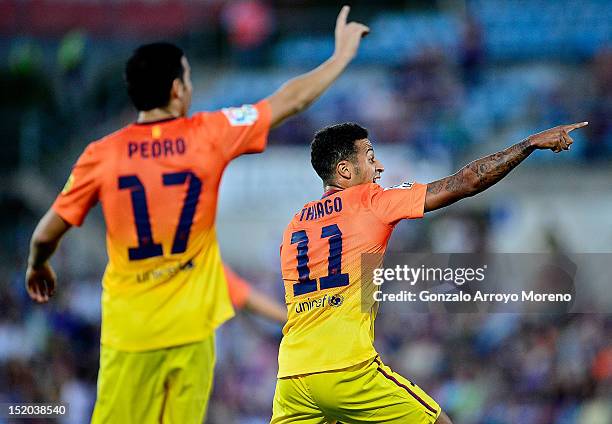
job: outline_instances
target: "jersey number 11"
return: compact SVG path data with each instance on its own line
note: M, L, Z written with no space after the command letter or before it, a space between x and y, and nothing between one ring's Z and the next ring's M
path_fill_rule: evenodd
M341 274L342 246L342 233L337 225L333 224L322 228L321 238L329 238L328 275L319 279L320 286L320 290L345 286L349 285L349 276L347 273ZM308 266L308 244L309 240L306 231L302 230L292 233L291 244L297 243L297 266L299 282L293 285L294 296L297 296L315 291L317 290L317 279L310 279L310 270Z

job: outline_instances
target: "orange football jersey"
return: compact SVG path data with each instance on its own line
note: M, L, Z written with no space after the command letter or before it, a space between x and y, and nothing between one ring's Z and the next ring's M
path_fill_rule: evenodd
M219 184L224 169L231 160L242 154L260 152L265 148L271 117L269 103L264 102L208 113L198 113L189 118L179 118L143 124L132 124L88 146L74 167L65 188L53 204L54 211L70 224L81 225L90 208L99 201L102 206L107 229L107 248L109 261L103 278L102 313L102 344L121 350L132 351L148 350L202 340L210 335L216 327L233 315L214 227Z
M362 287L361 271L361 255L368 253L384 254L394 226L402 219L423 217L426 185L406 183L386 190L373 182L326 194L322 199L307 203L293 218L284 233L281 248L281 265L288 309L288 320L283 330L284 335L279 352L279 377L283 377L345 368L359 363L377 355L373 343L373 333L377 304L372 301L364 313L361 294L363 290L371 291L372 287Z

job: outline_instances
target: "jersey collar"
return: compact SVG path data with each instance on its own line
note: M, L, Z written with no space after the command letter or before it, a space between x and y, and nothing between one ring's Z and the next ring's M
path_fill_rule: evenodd
M324 193L322 197L320 198L322 199L338 192L343 190L339 189L333 188Z
M178 117L167 117L169 118L165 118L153 121L141 122L134 122L134 125L143 126L158 124L167 122L172 121L178 119Z

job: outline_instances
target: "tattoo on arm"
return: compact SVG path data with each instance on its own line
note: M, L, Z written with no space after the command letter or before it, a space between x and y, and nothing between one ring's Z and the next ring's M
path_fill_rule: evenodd
M534 148L528 138L504 150L472 162L453 175L428 184L427 193L430 198L426 200L426 211L434 210L448 205L465 197L472 196L485 190L499 181L533 152Z
M476 193L486 189L499 181L531 154L534 150L529 140L524 140L502 151L470 163L467 168L477 176L478 181Z

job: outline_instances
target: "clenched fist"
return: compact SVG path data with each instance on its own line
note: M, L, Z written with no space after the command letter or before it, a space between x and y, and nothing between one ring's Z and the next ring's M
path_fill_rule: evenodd
M49 298L53 296L55 292L56 280L56 276L53 270L49 264L46 263L37 267L29 266L26 272L26 289L31 299L39 303L44 303L48 302Z

